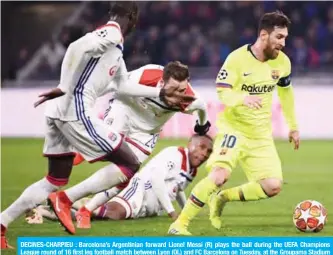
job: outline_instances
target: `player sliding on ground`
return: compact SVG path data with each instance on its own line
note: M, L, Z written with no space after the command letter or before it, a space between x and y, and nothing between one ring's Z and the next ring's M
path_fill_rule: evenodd
M139 168L140 164L136 156L123 140L119 133L110 131L108 127L99 119L95 117L92 110L97 98L108 92L116 92L133 96L158 97L167 104L172 106L179 105L186 100L192 102L195 97L189 96L178 90L178 84L168 84L162 88L155 88L127 83L127 70L123 58L123 37L129 34L136 24L138 19L138 8L136 2L112 2L110 10L110 21L103 26L71 43L67 50L62 63L60 79L60 83L58 87L40 95L40 100L35 103L35 107L47 101L45 117L46 129L45 142L43 152L48 159L48 176L26 188L20 197L1 214L1 249L10 248L5 237L5 233L9 224L27 210L35 207L47 198L54 209L60 221L68 232L75 233L75 228L71 221L70 209L73 201L92 193L96 193L128 180L127 176L123 172L134 174ZM52 193L68 183L72 168L75 151L80 152L86 160L93 162L103 159L114 163L112 172L107 168L100 169L93 175L90 183L84 191L77 192L70 190L66 193Z
M179 83L180 88L185 94L195 96L196 100L190 104L184 104L180 107L170 107L157 98L137 98L119 95L114 99L110 101L110 108L105 112L104 122L114 130L122 134L133 152L141 163L149 157L157 142L160 133L165 123L177 112L188 113L197 113L198 117L194 131L200 135L206 134L209 130L210 125L205 102L199 96L192 88L188 81L189 77L189 71L187 66L177 61L168 63L165 67L162 66L149 64L142 67L129 73L128 84L137 84L155 87L160 87L170 83ZM91 228L90 217L93 211L119 193L124 185L119 185L104 192L99 193L79 210L76 215L78 228ZM85 181L75 186L78 191L84 192L89 184ZM76 164L81 162L79 153L75 158ZM132 176L127 175L129 180Z
M186 197L184 192L188 184L192 182L197 173L197 168L207 160L212 151L212 139L206 135L203 136L193 135L188 143L187 148L171 146L164 149L155 156L137 173L133 177L126 188L115 197L105 204L98 208L92 213L92 217L96 219L110 219L114 220L131 219L146 217L159 216L166 212L172 219L176 220L178 215L173 207L172 202L176 199L182 209L186 202ZM38 224L43 223L43 217L54 220L58 217L46 206L40 206L33 210L33 214L25 219L31 224ZM72 212L83 206L89 199L85 198L73 204Z
M178 235L190 235L188 228L189 224L208 201L209 203L211 224L218 229L222 227L221 216L223 207L227 202L238 201L254 201L271 197L276 195L280 192L282 183L282 174L281 163L273 141L271 122L272 93L276 85L284 114L290 130L288 139L294 143L294 148L298 150L300 139L295 117L293 89L291 85L291 64L289 58L281 51L285 45L285 41L288 35L289 20L282 12L265 13L260 21L257 41L253 44L243 46L229 54L216 79L218 97L226 107L224 112L220 114L218 125L219 131L214 143L214 151L207 163L207 168L210 172L207 177L203 179L195 186L189 199L177 220L170 227L168 233ZM227 181L232 171L239 162L249 181L240 186L224 190L221 190L222 185Z

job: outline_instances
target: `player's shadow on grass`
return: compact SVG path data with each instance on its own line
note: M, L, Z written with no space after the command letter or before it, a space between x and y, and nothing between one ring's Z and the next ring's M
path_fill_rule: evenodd
M221 218L247 218L248 216L249 220L251 218L290 218L290 215L293 215L289 213L267 213L269 214L263 213L252 213L248 212L250 213L234 214L226 214Z
M234 227L249 228L249 229L254 228L260 228L269 229L270 227L273 228L284 228L282 229L290 228L290 229L294 228L294 227L292 222L279 222L275 223L269 222L265 223L261 221L256 221L258 222L253 221L252 222L230 223L229 224L224 226L224 227L228 227L230 228Z

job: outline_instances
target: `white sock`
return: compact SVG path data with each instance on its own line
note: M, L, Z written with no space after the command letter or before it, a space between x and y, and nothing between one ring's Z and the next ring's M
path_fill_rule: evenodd
M65 192L69 199L74 202L81 198L91 194L95 194L101 191L106 190L119 184L124 182L128 179L126 175L122 173L122 171L115 164L111 164L99 170L82 182L66 190Z
M7 228L9 224L20 216L28 210L33 209L46 200L49 194L59 189L59 187L52 184L45 178L31 185L24 190L20 197L5 210L1 213L1 223Z
M85 204L86 209L87 209L91 212L92 212L105 203L118 194L120 190L116 187L114 187L108 190L97 194L89 201Z
M76 201L72 204L72 208L76 210L77 211L88 203L91 199L92 198L85 197L83 198L82 198Z

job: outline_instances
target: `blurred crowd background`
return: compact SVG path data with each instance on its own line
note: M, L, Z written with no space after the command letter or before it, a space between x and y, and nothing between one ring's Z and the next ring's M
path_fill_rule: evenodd
M192 67L202 67L217 70L231 51L244 44L254 42L257 35L257 25L262 13L277 10L281 10L290 17L292 23L285 51L292 60L293 74L300 74L322 70L333 70L333 2L285 2L281 1L245 2L189 2L167 1L165 2L138 2L140 6L140 20L136 30L125 42L124 56L129 71L147 63L164 64L171 60L180 60ZM61 62L67 47L70 43L83 35L108 21L108 2L70 2L32 2L28 3L22 2L2 3L2 80L14 80L19 78L33 80L50 80L59 78Z

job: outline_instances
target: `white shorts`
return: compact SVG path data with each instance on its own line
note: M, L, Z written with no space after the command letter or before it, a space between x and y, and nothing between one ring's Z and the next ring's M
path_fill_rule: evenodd
M125 208L126 212L126 219L133 219L145 217L149 217L157 215L160 211L160 206L158 202L157 198L153 192L150 184L146 183L140 178L139 174L136 174L131 180L127 187L115 197L110 200L110 201L116 202L120 204Z
M44 156L48 157L74 154L74 152L78 152L88 161L92 163L101 159L106 155L117 149L121 145L122 137L120 134L110 130L110 127L104 124L99 118L89 117L87 122L85 124L81 121L63 121L46 117L46 130L45 141L43 150Z
M149 156L153 150L156 144L159 137L159 132L148 132L139 129L132 125L131 120L136 117L128 106L122 103L115 100L110 106L104 115L104 122L109 126L115 131L123 135L124 139L142 164Z

